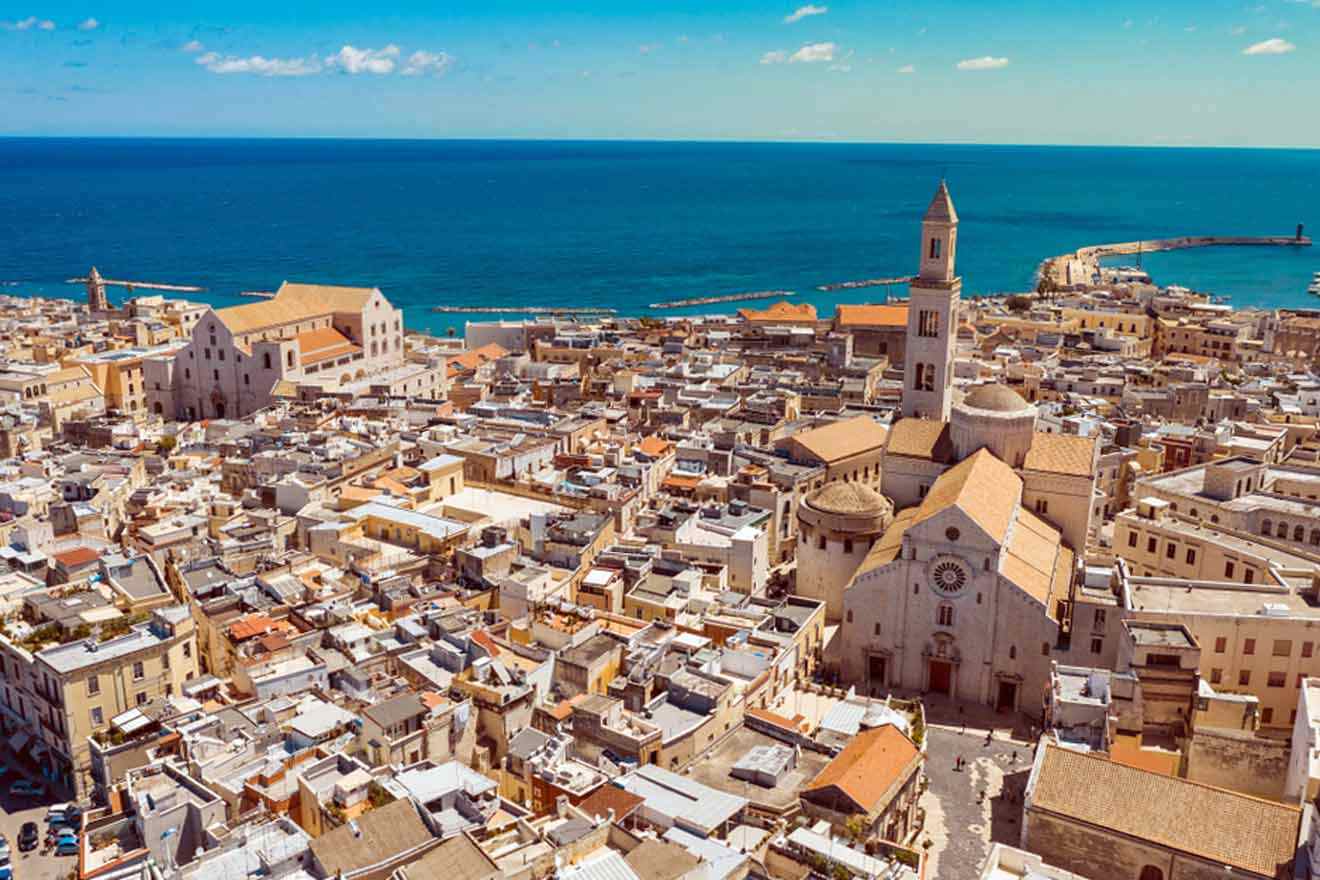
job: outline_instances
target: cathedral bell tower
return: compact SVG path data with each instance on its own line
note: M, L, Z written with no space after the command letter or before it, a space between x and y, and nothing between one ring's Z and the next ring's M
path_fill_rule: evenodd
M904 386L902 396L902 416L947 421L950 415L953 366L961 285L961 279L955 275L955 258L958 218L945 182L941 181L922 221L921 256L918 275L911 283L907 325Z

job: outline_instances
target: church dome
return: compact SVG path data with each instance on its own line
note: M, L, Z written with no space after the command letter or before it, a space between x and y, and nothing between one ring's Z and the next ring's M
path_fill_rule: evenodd
M1027 410L1030 404L1016 392L1002 384L992 384L978 387L966 395L962 402L965 406L977 409L1005 413L1012 413Z
M892 513L892 503L878 492L860 483L839 481L830 483L808 496L807 503L818 510L827 513L851 516L887 515Z

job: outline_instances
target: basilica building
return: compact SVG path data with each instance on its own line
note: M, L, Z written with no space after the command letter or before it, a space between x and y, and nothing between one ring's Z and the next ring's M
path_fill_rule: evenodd
M981 385L963 392L952 383L961 286L955 270L958 218L947 188L942 182L923 220L920 269L910 288L901 417L890 428L881 462L880 492L805 499L828 541L849 532L852 554L809 554L799 559L798 582L841 611L839 667L844 680L866 693L881 695L897 688L925 691L1011 710L1037 702L1061 645L1071 588L1101 503L1095 486L1099 449L1094 439L1036 431L1037 409L1005 385Z

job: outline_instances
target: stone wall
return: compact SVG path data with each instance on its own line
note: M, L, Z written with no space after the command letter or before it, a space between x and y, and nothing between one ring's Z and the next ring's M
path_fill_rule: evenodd
M1196 731L1188 747L1186 777L1190 780L1233 790L1246 794L1281 801L1287 776L1290 747L1286 740L1253 736L1249 733L1229 730L1201 730Z

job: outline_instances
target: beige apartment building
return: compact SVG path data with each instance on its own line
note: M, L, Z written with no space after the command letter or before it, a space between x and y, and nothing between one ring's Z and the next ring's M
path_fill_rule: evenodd
M0 636L0 659L4 681L0 691L0 708L11 749L43 767L55 782L56 793L84 799L94 786L88 737L111 737L114 730L129 732L136 718L125 713L156 699L181 693L183 683L198 676L194 623L185 606L171 606L155 610L148 621L131 628L128 633L102 641L95 636L31 652Z

